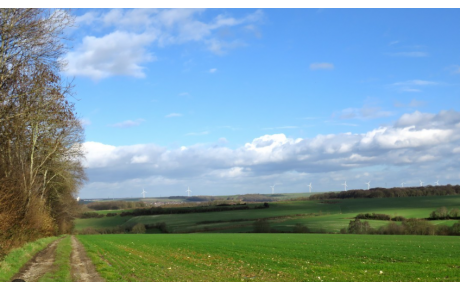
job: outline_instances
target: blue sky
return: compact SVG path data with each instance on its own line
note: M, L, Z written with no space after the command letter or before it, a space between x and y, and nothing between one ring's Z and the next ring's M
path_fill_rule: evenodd
M72 48L65 57L69 64L65 76L74 77L76 110L85 127L87 157L85 162L89 180L79 193L82 198L139 196L144 187L150 196L185 195L189 185L195 195L219 195L272 192L269 185L277 184L276 192L304 192L311 181L314 191L339 191L345 179L350 188L366 188L365 182L371 181L371 187L383 186L418 185L420 179L427 184L458 184L460 177L458 170L460 147L460 45L459 39L460 11L453 9L126 9L75 9L77 27L68 31L73 39Z

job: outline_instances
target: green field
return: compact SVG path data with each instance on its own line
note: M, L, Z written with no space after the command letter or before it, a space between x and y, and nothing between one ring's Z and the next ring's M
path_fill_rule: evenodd
M170 232L182 233L191 232L247 232L252 230L252 225L256 219L270 218L271 227L279 231L290 232L297 222L305 225L315 232L339 232L341 228L347 227L350 220L359 213L380 213L392 216L403 216L407 218L427 218L432 211L444 206L450 209L455 207L460 209L460 196L436 196L389 198L353 199L333 200L334 204L324 203L320 201L281 201L269 203L270 207L265 209L255 209L217 212L165 215L112 217L96 219L76 219L76 229L80 230L90 226L97 229L110 228L120 225L131 227L137 223L150 224L165 222ZM369 220L370 225L376 228L389 222L384 221ZM452 225L456 220L439 220L431 223ZM283 218L275 218L283 215Z
M460 281L460 241L459 237L428 236L337 235L329 234L188 234L166 235L125 235L94 235L78 236L95 264L98 272L108 281L273 281L329 281L334 282L353 281Z

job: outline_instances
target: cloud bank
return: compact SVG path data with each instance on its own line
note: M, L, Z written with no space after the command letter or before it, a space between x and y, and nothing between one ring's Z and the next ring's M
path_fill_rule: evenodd
M460 111L442 111L437 114L416 112L402 115L392 126L381 127L362 133L344 133L321 135L309 139L291 138L283 134L264 135L256 138L240 147L233 149L224 146L225 144L183 146L176 149L169 149L152 144L121 146L114 146L93 142L87 142L83 145L87 153L85 164L88 174L89 182L82 191L82 196L92 197L98 195L101 188L115 196L126 197L138 192L134 189L151 186L157 190L157 195L185 195L181 189L188 184L198 188L194 195L210 195L248 193L269 193L268 184L279 183L284 185L277 190L288 192L302 191L310 181L317 191L340 190L340 185L345 179L351 187L364 187L359 179L372 179L374 187L386 183L397 186L402 182L418 181L418 179L448 181L455 183L460 177L457 170L460 159Z

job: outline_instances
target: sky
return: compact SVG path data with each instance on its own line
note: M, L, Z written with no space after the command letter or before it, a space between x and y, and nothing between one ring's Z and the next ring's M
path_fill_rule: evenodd
M460 136L460 10L456 9L73 9L77 24L68 31L71 48L64 57L68 65L63 75L75 84L75 96L71 98L85 130L85 165L88 179L78 194L81 198L107 198L140 197L144 188L148 197L187 195L187 186L192 190L191 195L227 195L253 193L271 193L274 184L276 193L308 192L310 182L314 191L341 191L346 180L347 189L365 189L369 180L371 187L413 186L435 184L460 184Z

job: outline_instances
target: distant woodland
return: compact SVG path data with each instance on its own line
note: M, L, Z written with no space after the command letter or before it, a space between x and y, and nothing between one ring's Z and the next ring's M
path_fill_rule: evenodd
M352 190L337 192L331 192L311 195L308 199L311 200L343 199L372 198L383 198L406 197L433 196L460 195L460 185L447 185L443 186L437 186L415 187L407 187L399 188L401 187L389 188L372 188L368 190Z
M81 163L83 155L81 145L84 139L83 129L77 117L72 101L72 85L63 80L60 72L65 65L61 60L66 51L64 30L73 25L74 18L62 10L38 9L0 9L0 244L0 258L11 248L41 237L69 233L72 229L77 203L74 196L85 178L84 170Z

